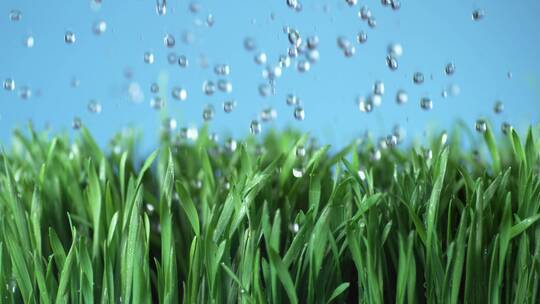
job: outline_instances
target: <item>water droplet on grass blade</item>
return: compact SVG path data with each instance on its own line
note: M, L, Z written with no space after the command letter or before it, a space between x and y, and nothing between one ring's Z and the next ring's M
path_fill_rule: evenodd
M501 125L501 129L502 133L506 135L510 134L513 128L511 124L507 122L503 122Z
M301 145L296 148L296 156L299 158L301 158L305 157L306 153L306 150L304 146Z
M295 178L299 178L303 177L303 175L304 173L302 168L293 168L292 171L292 173Z
M250 130L251 134L257 135L258 134L262 131L262 127L261 123L257 120L252 120L250 124Z
M477 132L481 133L485 133L487 130L487 122L483 119L478 119L475 123L475 128Z

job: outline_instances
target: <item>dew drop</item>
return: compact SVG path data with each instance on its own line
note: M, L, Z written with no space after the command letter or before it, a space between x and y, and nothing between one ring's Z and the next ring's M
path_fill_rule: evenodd
M419 85L424 83L424 77L423 73L419 72L415 72L413 75L413 80L414 84L415 84Z
M164 36L164 45L168 48L173 48L175 45L175 40L174 36L168 33Z
M259 64L260 65L265 64L267 61L267 57L266 53L262 52L261 52L257 54L256 54L254 58L255 63Z
M384 96L385 87L383 82L381 81L375 81L375 83L373 85L372 90L373 94L382 96L383 94Z
M165 102L158 96L154 96L150 101L150 107L156 110L159 110L163 108L165 104Z
M301 45L302 41L302 39L298 31L294 29L290 29L290 30L288 33L288 37L289 43L293 46L297 48Z
M217 83L217 88L221 91L227 93L231 93L233 89L233 87L231 82L225 79L219 79Z
M312 50L317 48L319 44L319 37L315 35L307 38L307 47Z
M208 105L203 109L203 113L202 116L204 120L205 121L207 122L213 119L214 115L214 109L212 105Z
M87 106L87 108L89 112L94 114L98 114L102 112L102 105L98 102L95 100L90 100Z
M292 173L295 178L299 178L303 177L303 175L304 173L302 168L293 168L292 171Z
M10 11L9 16L10 21L15 22L17 22L21 20L22 18L22 13L21 11L17 9L14 9Z
M252 120L250 124L250 130L251 134L257 135L258 134L262 131L262 127L261 123L257 120Z
M484 18L485 14L484 10L478 9L477 9L472 12L472 20L475 21L479 21Z
M164 119L162 123L163 127L164 130L169 131L174 131L177 127L177 123L176 119L169 117L168 117Z
M268 108L266 108L261 112L260 117L263 123L264 122L268 122L277 118L277 112L274 108L270 107Z
M432 99L427 97L422 97L420 101L420 106L422 110L428 111L432 109L433 107L433 103Z
M368 37L366 32L364 31L360 31L357 35L357 42L361 44L363 44L367 41Z
M363 6L358 13L358 15L362 20L366 20L370 19L372 15L371 11L367 6Z
M82 122L80 118L78 117L74 117L72 121L72 128L75 130L79 130L82 126Z
M304 73L309 71L310 69L310 62L306 60L302 59L298 61L297 65L297 69L300 73Z
M286 100L287 105L291 106L294 105L298 105L300 104L300 100L299 99L296 95L292 94L288 94Z
M289 228L292 231L290 232L297 233L299 232L299 227L298 223L294 223L290 225Z
M494 107L494 112L497 114L499 114L503 112L504 108L504 103L503 105L502 101L496 101Z
M216 75L220 75L225 76L230 74L230 66L226 64L216 64L214 67L214 72Z
M358 106L360 111L365 113L369 113L372 112L373 108L373 102L370 98L366 99L365 97L359 97L358 100Z
M236 106L236 101L232 100L228 100L230 101L225 101L223 104L223 109L225 113L231 113L234 109Z
M24 41L24 45L28 48L32 48L34 46L35 42L34 37L31 35L30 35L26 37Z
M296 106L294 110L294 118L299 121L303 121L305 117L305 115L304 108L300 106Z
M4 80L3 84L3 88L8 91L14 91L16 87L15 82L12 78L8 78Z
M64 40L66 44L71 44L75 43L76 39L75 33L71 31L68 31L65 33Z
M507 122L503 122L501 125L501 129L502 133L506 135L510 134L513 128L511 124Z
M388 55L386 58L386 63L389 69L393 71L394 71L398 69L398 63L397 59L393 56L392 55Z
M391 0L391 8L395 11L399 10L401 7L401 2L398 0Z
M227 151L232 153L232 152L236 151L237 147L237 143L234 139L230 138L225 142L225 148Z
M396 94L396 103L400 105L407 103L408 99L408 94L403 90L398 90L398 92Z
M100 20L96 22L95 22L93 26L93 30L94 34L99 35L104 34L107 28L107 24L104 20Z
M189 62L188 61L187 57L185 55L182 55L178 56L178 63L180 67L184 68L188 67Z
M377 24L376 21L377 20L373 17L370 17L368 20L368 26L371 28L375 28Z
M445 74L449 76L453 75L455 72L455 64L451 62L449 63L445 66Z
M204 81L202 86L202 90L205 95L210 96L214 94L216 87L213 81Z
M477 119L475 123L475 128L477 132L481 133L485 133L487 130L487 122L483 119Z
M150 91L155 94L156 93L160 92L159 91L159 85L156 83L152 83L150 87Z
M143 58L145 63L149 64L153 64L154 62L154 54L151 52L145 52Z
M181 101L183 101L187 99L187 90L183 88L178 87L174 87L172 91L172 95L174 99Z
M356 50L355 46L351 45L349 45L349 46L345 48L344 53L345 57L349 58L353 56L356 52Z
M351 6L355 6L357 4L357 0L345 0L348 5Z
M296 148L296 155L298 158L302 158L305 157L306 153L306 150L304 146L300 145Z

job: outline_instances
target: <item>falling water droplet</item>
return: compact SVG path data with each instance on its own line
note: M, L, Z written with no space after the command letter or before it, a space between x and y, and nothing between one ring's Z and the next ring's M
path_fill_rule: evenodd
M184 68L188 67L189 62L188 61L187 57L185 55L182 55L178 56L178 63L180 67Z
M80 118L78 117L74 117L72 121L72 128L75 130L79 130L82 126L82 122Z
M29 87L25 86L24 86L20 88L19 93L19 97L24 100L26 100L30 99L32 95L32 91Z
M386 63L390 70L394 71L398 69L398 62L396 58L391 55L388 55L386 58Z
M360 31L357 35L357 42L361 44L363 44L367 41L368 37L366 32L364 31Z
M160 92L159 91L159 85L156 83L152 83L150 87L150 91L155 94L156 93Z
M214 94L216 86L215 85L213 81L208 81L208 80L203 82L202 90L204 94L210 96Z
M156 3L156 12L158 16L162 16L166 15L167 11L167 8L166 1L164 0L160 3L160 0L157 0Z
M168 33L164 36L164 45L168 48L173 48L175 45L175 40L174 36Z
M366 98L362 96L358 98L358 106L360 111L366 113L370 113L373 109L373 103L371 99L371 98L366 99Z
M310 69L310 62L306 60L302 59L298 61L297 65L297 69L300 73L304 73L309 71Z
M403 54L403 48L401 44L397 43L392 43L388 45L387 50L388 55L390 55L393 57L397 58L402 56Z
M158 96L154 96L150 101L150 107L156 110L159 110L163 108L165 104L165 102Z
M267 56L266 53L262 52L261 52L257 54L256 54L254 58L255 63L259 64L260 65L265 64L267 60Z
M363 6L358 13L358 15L362 20L366 20L370 19L372 15L371 11L367 6Z
M373 85L372 90L373 94L381 96L384 95L385 87L383 82L381 81L375 81L375 82Z

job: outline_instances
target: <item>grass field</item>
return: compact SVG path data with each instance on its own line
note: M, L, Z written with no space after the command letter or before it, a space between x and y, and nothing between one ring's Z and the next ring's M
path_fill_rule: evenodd
M451 132L445 144L440 136L431 136L429 154L425 148L390 148L382 151L380 159L374 160L371 143L353 144L340 151L312 144L309 138L290 131L268 134L262 139L249 138L233 152L215 144L202 129L196 142L178 142L163 135L159 149L141 163L135 155L133 138L116 138L119 153L103 153L86 129L81 129L74 144L67 136L51 137L37 132L15 132L11 148L0 154L0 303L384 303L540 303L540 197L539 160L540 142L533 139L536 129L530 129L522 141L516 131L496 141L490 127L485 134L469 134L478 153L463 149L462 138L466 131Z

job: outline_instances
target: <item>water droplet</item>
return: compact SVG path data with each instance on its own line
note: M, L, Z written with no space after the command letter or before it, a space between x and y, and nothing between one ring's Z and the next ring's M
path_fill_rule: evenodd
M345 57L349 58L353 56L354 56L354 55L356 51L356 50L355 46L351 45L349 45L349 46L345 48L344 53Z
M17 22L21 20L22 18L22 13L21 11L17 9L14 9L10 11L9 15L10 21L15 22Z
M291 61L289 56L285 55L280 55L279 58L279 66L282 68L288 68L290 65Z
M259 85L258 89L260 96L265 97L266 97L272 94L273 90L272 86L270 84L266 83L263 83Z
M6 79L5 79L3 84L3 88L8 91L14 91L16 87L14 79L8 78Z
M237 143L234 139L230 138L225 142L225 148L227 151L232 153L233 152L237 149Z
M293 168L292 171L292 173L295 178L299 178L303 177L303 175L304 173L302 168Z
M294 105L298 105L300 104L300 100L299 99L296 95L292 94L288 94L286 100L287 105L291 106Z
M144 62L148 64L153 64L154 62L154 54L151 52L145 52L144 55Z
M377 24L376 21L377 20L373 17L370 17L368 20L368 26L371 28L375 28Z
M307 38L307 47L312 50L317 48L319 44L319 37L315 35Z
M24 45L28 48L32 48L34 45L35 41L33 36L31 35L30 35L26 37L24 41Z
M78 117L74 117L72 121L72 128L75 130L79 130L82 126L82 122L80 118Z
M234 109L236 106L236 101L232 100L228 100L230 101L225 101L223 104L223 109L225 113L231 113Z
M166 15L167 11L167 8L166 1L164 0L160 3L160 2L161 1L157 0L156 5L156 12L158 16L162 16Z
M512 72L508 71L510 72L507 72L507 77L508 79L512 79L513 75Z
M487 130L487 122L483 119L477 119L475 123L475 128L477 132L481 133L485 133Z
M370 113L373 109L373 103L371 99L370 98L366 99L365 97L361 96L362 97L358 97L358 106L360 111L366 113Z
M97 114L101 113L102 109L102 105L98 102L95 100L90 100L87 106L87 108L90 113Z
M158 96L154 96L150 101L150 107L156 110L159 110L163 108L165 104L165 102Z
M401 44L397 43L392 43L388 45L387 49L387 53L392 56L396 58L401 57L403 54L403 48Z
M168 117L164 119L162 123L163 127L164 130L169 131L174 131L177 127L177 123L176 119L169 117Z
M398 0L391 0L391 8L395 11L399 10L401 7L401 2Z
M203 113L202 116L204 120L205 121L207 122L213 119L214 115L214 108L212 105L208 105L203 109Z
M250 124L250 132L255 135L259 134L262 130L262 126L260 122L257 120L252 120Z
M225 79L219 79L217 83L217 86L220 91L227 93L231 93L233 89L232 83L229 81Z
M391 4L391 0L381 0L381 4L384 6L389 6Z
M506 135L510 134L513 128L511 124L507 122L503 122L501 125L501 129L502 133Z
M265 64L267 60L267 56L266 53L262 52L258 53L257 53L254 58L255 63L259 64L260 65Z
M453 75L455 71L455 64L451 62L449 63L445 66L445 74L449 76Z
M168 33L164 36L164 45L168 48L173 48L175 45L175 40L174 36Z
M397 137L398 143L399 143L403 142L406 136L406 130L402 127L400 125L396 125L393 127L392 134Z
M187 57L184 55L180 55L178 58L178 63L180 67L184 68L188 67L189 62L188 61Z
M96 22L95 22L93 26L93 30L94 34L99 35L104 34L107 28L107 24L104 20L100 20Z
M423 157L427 160L429 161L430 160L433 158L433 151L430 149L424 149L423 153Z
M214 67L214 71L216 75L221 75L225 76L230 74L230 66L226 64L216 64Z
M206 19L206 23L208 27L212 27L215 23L215 20L213 14L208 14Z
M443 131L441 135L441 143L442 145L446 145L446 144L448 140L448 135L446 131Z
M420 101L420 106L422 110L428 111L432 109L433 107L433 103L432 99L427 97L422 97Z
M71 31L66 31L64 39L66 44L71 44L75 43L76 39L76 38L75 34Z
M251 37L246 37L243 44L245 49L248 51L252 51L256 49L257 47L257 45L255 39Z
M309 71L310 69L310 62L306 60L302 59L298 61L297 65L297 69L300 73L304 73Z
M398 69L398 62L396 58L391 55L388 55L386 58L386 63L390 70L394 71Z
M288 33L288 37L289 43L293 46L297 48L301 45L302 41L302 39L298 31L294 29L290 29L290 30Z
M19 93L19 97L24 100L26 100L30 99L32 95L32 91L29 87L25 86L24 86L20 88Z
M309 50L306 55L307 60L311 63L315 63L319 61L320 55L319 51L316 49L311 49L313 50Z
M170 52L169 54L168 52L167 59L168 63L172 65L177 63L178 58L177 57L176 53L172 52Z
M485 14L484 10L478 9L477 9L472 12L472 20L474 21L478 21L484 18Z
M398 90L398 92L396 94L396 103L400 105L407 103L408 99L408 94L403 90Z
M372 90L373 94L382 96L383 94L384 96L384 89L385 91L384 83L381 81L376 81L373 85Z
M299 232L299 227L298 223L294 223L290 225L289 228L292 231L290 232L297 233Z
M359 171L358 169L358 175L360 179L360 180L364 181L366 178L366 174L364 169L360 169Z
M297 0L286 0L286 3L289 8L294 9L296 10L300 5L299 1Z
M367 6L363 6L358 13L358 15L362 20L366 20L370 19L372 15L371 11Z
M268 122L277 118L277 112L274 108L271 107L263 109L260 115L262 122Z
M345 0L348 5L351 6L355 6L357 4L357 0Z
M366 32L364 31L360 31L357 35L357 42L361 44L363 44L367 41L368 37Z
M494 112L497 114L499 114L503 112L504 108L504 104L500 101L496 101L494 107Z
M292 46L288 48L288 52L287 52L289 57L292 58L296 58L298 56L299 52L297 48Z
M156 83L152 83L150 87L150 91L153 93L158 93L159 91L159 85Z
M382 155L381 151L380 150L375 148L371 148L370 151L370 159L373 161L379 161L381 159Z
M343 36L339 36L337 39L337 44L339 48L345 51L345 50L351 46L351 42L345 37Z
M202 89L203 93L209 96L213 95L215 91L215 85L213 81L204 81L202 87Z
M294 117L296 120L303 121L305 117L305 115L304 108L300 106L296 106L294 110Z
M74 77L73 77L70 82L70 86L73 88L76 88L80 86L80 80L78 78Z
M306 153L306 150L304 146L300 145L296 148L296 155L298 158L302 158L305 157Z
M415 84L419 85L424 83L424 77L423 73L419 72L415 72L413 75L413 80L414 84Z
M172 91L172 96L177 100L183 101L187 99L187 90L183 88L178 87L174 87Z
M395 147L398 143L398 137L393 134L386 136L386 146L391 147L389 148Z

